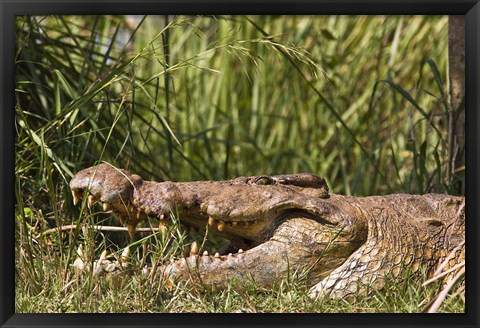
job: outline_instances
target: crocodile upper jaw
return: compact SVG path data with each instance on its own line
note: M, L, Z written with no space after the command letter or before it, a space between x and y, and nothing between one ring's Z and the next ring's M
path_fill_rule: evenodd
M280 222L293 215L309 217L321 220L322 213L318 213L319 205L317 200L328 197L328 190L322 178L308 174L300 174L272 176L243 177L226 181L202 181L183 183L143 181L140 176L132 174L125 170L118 169L109 164L101 164L78 172L70 182L74 204L86 193L90 207L97 201L102 202L105 210L113 210L123 224L129 226L129 231L133 233L138 222L148 218L155 218L161 221L169 218L171 214L178 214L181 222L200 228L209 227L209 231L220 234L229 239L240 238L246 239L258 244L269 239ZM328 224L335 224L335 222L324 222Z

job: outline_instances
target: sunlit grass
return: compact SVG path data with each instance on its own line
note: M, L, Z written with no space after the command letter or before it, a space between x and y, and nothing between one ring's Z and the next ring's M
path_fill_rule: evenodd
M111 223L112 219L96 213L85 215L72 205L68 183L75 172L102 160L130 170L147 179L182 181L231 178L242 175L309 172L325 177L332 192L357 195L439 192L462 193L452 188L445 171L449 151L447 144L447 16L257 16L195 17L177 16L120 17L106 16L37 16L17 18L16 81L16 205L17 307L19 311L208 311L367 312L397 310L396 304L385 307L376 303L339 304L310 302L301 281L255 295L227 291L204 295L181 289L182 297L167 298L161 285L146 289L142 278L134 277L119 289L92 277L76 282L72 265L78 245L83 244L90 259L97 258L104 248L119 252L128 242L126 237L113 238L88 229L91 224ZM50 227L76 223L78 230L40 238L34 238ZM147 238L149 243L166 258L184 246L163 247L158 237ZM398 307L399 311L411 312L411 305ZM141 247L137 245L137 259L141 262ZM183 297L200 302L179 302Z
M308 288L305 282L306 275L301 272L291 273L272 288L259 287L253 282L246 281L239 285L233 280L225 290L199 284L193 285L180 281L175 286L165 282L160 272L141 272L145 264L166 263L173 256L187 256L195 234L189 233L173 222L166 227L167 232L143 235L129 245L132 251L128 260L130 266L124 275L95 276L91 269L75 270L72 265L73 261L61 256L58 250L63 247L65 252L68 245L56 243L62 239L55 233L32 239L33 245L20 238L18 254L32 253L32 258L25 254L17 260L16 312L80 312L85 313L96 312L135 313L142 312L171 313L200 312L237 313L307 313L311 312L330 313L416 313L425 312L436 298L443 285L439 282L422 286L427 277L424 272L414 277L407 274L400 278L387 277L385 288L367 295L361 294L344 299L312 299L307 296ZM124 249L117 246L119 234L94 231L85 226L84 233L77 241L83 246L83 258L87 266L92 264L103 250L108 250L108 260L118 258ZM465 300L463 292L441 304L440 312L464 312ZM75 231L64 233L74 238ZM208 248L217 247L214 243L208 243ZM37 274L37 278L31 276L32 269Z

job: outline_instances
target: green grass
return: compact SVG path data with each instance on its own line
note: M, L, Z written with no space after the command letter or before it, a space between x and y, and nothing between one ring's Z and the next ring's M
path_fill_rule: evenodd
M394 296L384 302L367 299L354 303L337 302L313 303L307 298L302 282L292 282L277 290L240 293L229 290L211 295L181 289L177 298L163 296L163 287L147 288L141 278L133 278L119 289L109 287L109 282L90 279L74 282L73 260L79 244L89 245L89 256L96 259L104 248L116 251L128 242L124 235L111 235L89 231L90 224L116 224L111 217L94 214L85 215L73 206L68 184L74 172L104 160L139 174L146 179L182 181L222 179L245 175L309 172L325 177L332 192L355 195L439 192L462 194L465 188L446 172L448 156L448 105L447 16L262 16L194 17L150 16L141 18L104 16L17 17L16 82L16 228L17 309L21 312L40 311L174 311L204 311L229 312L239 310L302 312L316 311L329 312L411 311L427 296L423 294L404 307ZM76 224L79 228L74 231L37 238L42 231L67 224ZM180 254L182 245L170 245L164 250L166 258L173 253ZM447 311L460 311L462 302Z
M60 257L58 251L62 246L57 245L58 233L36 239L35 245L27 245L21 237L18 253L23 254L33 253L17 261L16 311L31 313L60 312L143 313L147 312L160 313L210 312L217 313L356 313L414 313L425 312L438 295L442 285L437 283L422 287L422 283L427 277L424 272L414 277L406 274L401 284L394 278L387 277L385 289L366 295L357 295L347 299L324 299L312 300L307 295L308 289L305 283L306 274L292 273L272 288L260 287L249 281L239 286L234 280L226 289L219 289L214 286L190 285L180 282L173 286L165 283L158 273L140 274L145 258L149 257L149 265L154 262L165 263L174 255L181 256L188 254L189 246L195 237L201 237L183 230L173 222L168 228L171 234L146 235L130 245L132 250L129 262L133 271L132 275L97 277L88 270L77 272L72 268L72 260L67 260L67 256ZM84 260L91 264L103 249L109 249L109 259L113 260L119 257L123 249L118 247L114 239L118 233L100 233L88 229L79 241L83 248ZM459 313L464 312L465 301L464 294L443 302L440 312ZM208 249L214 249L213 243L207 243Z
M246 291L239 291L233 288L215 292L195 291L180 287L171 292L167 291L161 292L161 288L154 283L149 288L145 288L147 281L139 277L134 277L120 287L105 279L94 282L87 281L72 285L65 289L51 288L50 292L33 297L21 291L17 294L16 306L18 312L72 312L141 313L146 312L163 313L167 312L176 313L194 312L229 313L380 313L418 313L423 311L425 306L424 299L433 299L436 290L416 290L412 287L407 290L395 290L385 294L372 296L368 298L363 297L356 298L354 303L341 300L313 301L306 295L304 285L292 283L284 287L271 290L260 290L256 288L252 288ZM455 303L441 309L442 312L460 313L464 311L464 300L456 299ZM400 293L401 298L397 298Z

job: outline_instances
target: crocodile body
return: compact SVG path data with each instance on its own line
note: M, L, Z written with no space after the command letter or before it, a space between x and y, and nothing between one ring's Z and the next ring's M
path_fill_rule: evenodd
M358 197L329 194L326 183L322 178L309 174L243 177L225 181L163 182L144 181L141 177L107 164L102 164L77 172L70 184L75 202L87 191L90 203L101 201L106 209L112 209L132 234L139 220L151 217L166 221L171 212L178 214L182 223L217 233L230 240L237 253L225 255L193 255L175 261L160 268L171 283L179 279L225 287L232 279L240 283L249 280L261 285L271 286L294 271L306 271L310 297L345 297L373 287L379 289L383 287L386 274L401 277L407 272L416 272L421 268L431 271L453 250L455 254L449 262L450 268L464 259L465 246L459 247L465 237L465 198L438 194L415 195L397 194L382 196Z

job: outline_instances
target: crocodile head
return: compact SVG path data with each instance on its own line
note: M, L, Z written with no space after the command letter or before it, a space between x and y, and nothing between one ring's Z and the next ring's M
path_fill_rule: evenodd
M168 218L171 212L180 214L181 222L204 229L207 223L216 225L216 231L226 236L236 236L261 243L270 237L276 225L292 215L311 217L320 220L324 213L320 213L323 206L318 206L318 199L328 198L328 188L323 178L310 174L301 174L243 177L225 181L203 181L180 183L143 181L141 177L124 170L116 168L108 164L102 164L79 171L70 182L70 184L75 205L87 190L89 206L99 200L107 210L113 209L123 222L134 225L140 220L151 217L161 220Z
M100 200L106 210L113 210L123 223L128 225L130 234L134 233L136 224L142 219L155 218L160 221L165 220L173 213L178 215L181 223L203 229L208 227L210 232L217 233L230 240L239 253L229 256L200 256L200 260L192 258L176 262L167 268L170 276L182 276L188 268L197 266L204 281L227 281L233 277L225 277L225 272L229 272L235 277L248 273L263 283L270 283L275 275L283 275L291 269L307 266L314 268L315 276L325 275L346 259L366 238L365 222L356 217L343 215L331 199L324 179L307 173L283 175L242 177L224 181L164 182L145 181L139 176L105 163L77 172L70 184L75 204L82 196L88 195L88 205ZM330 247L335 255L326 257L321 254Z

